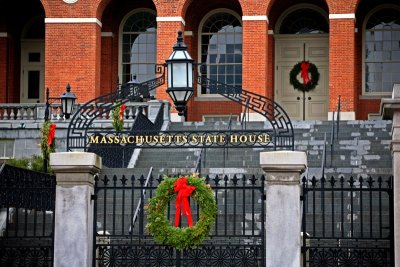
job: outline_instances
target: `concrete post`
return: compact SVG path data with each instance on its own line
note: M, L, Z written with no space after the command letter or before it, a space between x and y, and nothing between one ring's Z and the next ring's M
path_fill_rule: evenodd
M93 244L93 202L90 200L94 190L94 175L100 171L101 167L101 158L95 154L91 153L77 152L50 153L50 164L56 175L56 190L55 221L54 246L54 267L73 267L92 266Z
M300 267L301 241L300 184L300 174L307 168L307 158L305 152L289 151L275 151L273 152L264 152L260 153L260 165L266 173L266 267Z
M168 101L166 100L151 100L149 101L148 116L149 120L153 122L154 123L156 119L157 115L162 104L164 104L164 115L163 120L166 121L170 121L170 105Z
M392 98L388 99L382 99L381 104L381 115L383 119L392 120L392 140L391 145L393 168L393 199L394 215L393 213L394 220L393 225L394 223L394 262L396 267L400 265L400 84L395 84L393 88Z

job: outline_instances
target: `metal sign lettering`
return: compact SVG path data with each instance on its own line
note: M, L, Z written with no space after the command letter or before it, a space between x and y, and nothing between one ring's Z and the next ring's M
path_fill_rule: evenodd
M270 133L263 131L232 131L161 131L145 132L141 131L133 132L126 132L117 134L114 132L100 134L98 133L89 133L88 138L89 145L91 146L102 145L132 145L136 147L144 147L148 148L157 147L165 147L169 146L174 147L189 147L193 148L198 147L251 147L255 146L264 147L273 146Z

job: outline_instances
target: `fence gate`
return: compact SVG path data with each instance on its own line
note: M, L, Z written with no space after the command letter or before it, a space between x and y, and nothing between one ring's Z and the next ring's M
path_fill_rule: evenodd
M322 179L318 180L314 177L310 180L303 178L303 218L302 227L303 241L302 254L303 266L356 267L363 266L386 267L394 266L393 240L393 200L392 177L345 178L345 177Z
M215 193L215 197L218 207L218 213L211 236L206 240L204 244L193 249L178 251L170 247L155 244L145 228L146 222L145 207L148 199L152 197L162 177L154 178L150 173L146 176L136 177L132 175L104 175L95 179L95 208L94 259L93 266L188 266L192 267L245 266L251 267L258 266L265 266L264 220L264 176L244 176L206 177L206 183L210 184ZM194 225L199 217L199 208L197 204L191 201ZM175 212L174 205L169 205L167 215L172 224Z
M55 176L32 171L10 166L5 164L0 167L0 258L0 266L7 266L20 267L33 266L48 267L53 266L54 228L55 187L56 183Z

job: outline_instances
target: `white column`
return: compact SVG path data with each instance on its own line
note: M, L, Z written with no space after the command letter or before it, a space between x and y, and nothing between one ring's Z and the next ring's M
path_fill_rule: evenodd
M69 267L92 266L93 246L93 201L90 199L94 192L94 175L100 171L101 167L101 158L97 154L81 152L50 153L50 164L56 175L56 190L55 221L54 246L54 267Z
M383 119L392 120L392 140L391 145L393 168L393 188L394 222L392 222L394 225L394 259L396 266L400 266L400 84L394 84L392 94L392 98L382 99L381 101L380 112Z
M307 168L307 158L305 152L289 151L276 151L272 152L264 152L260 153L260 165L266 173L266 234L266 267L300 267L301 242L301 234L300 191L300 174Z

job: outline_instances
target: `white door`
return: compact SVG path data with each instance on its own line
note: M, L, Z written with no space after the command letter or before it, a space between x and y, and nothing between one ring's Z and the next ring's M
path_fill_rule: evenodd
M275 36L275 57L276 61L275 84L275 99L286 111L292 120L326 120L328 116L329 100L329 75L328 71L329 65L329 40L327 35L309 36ZM318 86L311 91L305 93L295 90L289 81L289 74L294 65L304 60L316 65L320 74ZM297 78L301 81L300 74Z
M23 103L31 103L44 102L44 41L22 41L21 46L21 79L20 102Z

